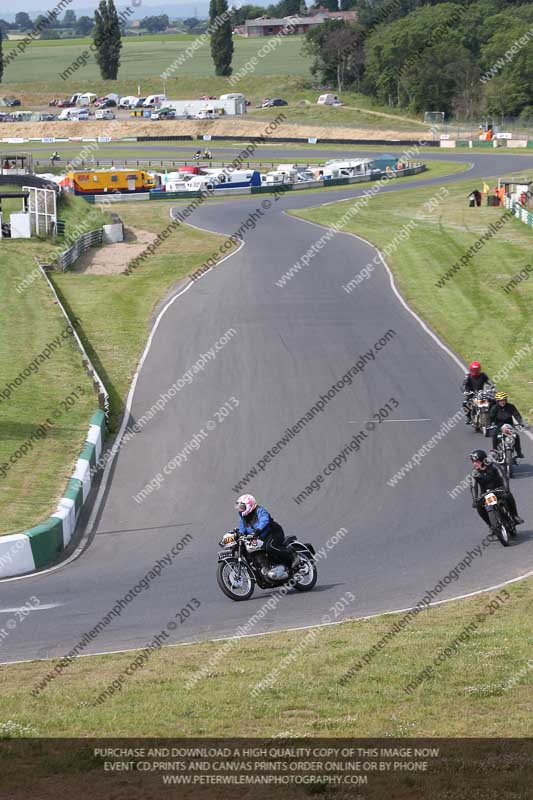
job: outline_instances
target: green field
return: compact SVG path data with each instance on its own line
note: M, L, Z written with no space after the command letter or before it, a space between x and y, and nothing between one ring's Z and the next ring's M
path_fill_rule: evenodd
M68 89L73 83L100 80L99 69L92 55L86 65L64 80L59 76L89 48L92 39L77 39L68 43L59 40L53 41L34 42L12 62L7 64L4 72L3 83L35 83L36 79L52 83L58 88ZM176 60L197 37L190 35L152 36L123 39L119 80L142 80L160 75ZM303 36L283 37L276 49L259 59L255 75L309 75L309 61L300 53ZM174 81L186 76L214 76L208 36L206 41L174 74ZM236 72L253 57L264 43L242 37L235 37L233 68ZM4 57L9 54L8 43L4 43ZM227 81L219 78L220 84L227 85ZM159 80L158 90L162 86Z
M410 119L397 109L379 106L370 98L355 92L343 91L344 108L316 107L316 100L322 90L310 74L310 59L301 53L304 36L289 36L282 38L273 50L259 57L252 73L232 84L228 79L215 76L208 40L164 81L161 77L198 37L178 34L165 36L155 35L124 39L118 81L102 81L97 65L89 49L91 39L35 41L12 62L5 65L3 80L8 92L22 97L24 109L45 104L53 97L67 97L76 91L92 91L100 95L114 90L123 95L136 95L139 86L142 95L164 91L173 99L199 97L205 94L217 95L233 91L243 92L252 103L250 118L270 117L271 110L256 111L254 105L266 96L284 98L290 105L286 110L288 121L300 124L311 123L328 126L350 125L365 128L429 131L429 126L418 119ZM264 46L265 40L235 36L234 42L233 72L235 76ZM66 76L60 77L78 58L80 66ZM369 111L386 114L382 119ZM9 52L7 43L3 49L7 56ZM84 53L90 53L87 61ZM312 105L306 108L305 101Z

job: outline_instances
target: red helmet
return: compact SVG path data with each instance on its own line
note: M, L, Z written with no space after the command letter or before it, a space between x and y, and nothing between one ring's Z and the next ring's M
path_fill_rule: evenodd
M474 361L470 363L469 367L469 371L470 375L475 376L479 375L479 374L481 370L481 366L479 362L478 361Z

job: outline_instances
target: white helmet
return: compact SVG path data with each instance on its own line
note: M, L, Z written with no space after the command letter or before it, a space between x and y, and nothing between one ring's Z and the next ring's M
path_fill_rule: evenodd
M244 516L246 516L252 512L257 506L257 502L254 496L246 494L239 497L234 507Z

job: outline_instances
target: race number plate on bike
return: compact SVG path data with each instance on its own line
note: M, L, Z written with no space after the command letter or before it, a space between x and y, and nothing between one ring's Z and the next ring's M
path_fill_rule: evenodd
M498 500L495 494L492 493L485 496L485 505L487 506L491 506L497 504Z

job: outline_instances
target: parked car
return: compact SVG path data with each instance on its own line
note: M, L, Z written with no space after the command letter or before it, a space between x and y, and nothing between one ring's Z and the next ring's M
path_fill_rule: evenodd
M39 117L40 122L41 121L53 121L57 119L57 115L52 114L48 113L41 113Z
M213 96L205 95L199 98L200 99L206 101L211 100L215 100L217 99L216 96Z
M264 100L260 107L264 108L278 106L287 106L288 104L286 101L279 98L269 99Z
M61 99L63 100L59 100L57 104L58 107L65 108L70 107L70 100L68 99Z
M10 107L18 106L22 105L20 99L13 97L9 97L5 99L5 101L6 105Z
M236 92L237 93L230 93L221 95L219 99L223 101L225 100L240 99L245 99L245 98L244 94Z
M129 108L132 109L141 107L146 99L145 97L140 97L138 98L134 98L131 103L130 101Z
M95 111L95 119L106 120L114 120L116 117L115 113L109 108L100 108Z
M113 99L109 99L109 98L100 103L98 107L100 109L104 109L113 107L117 107L117 102Z

